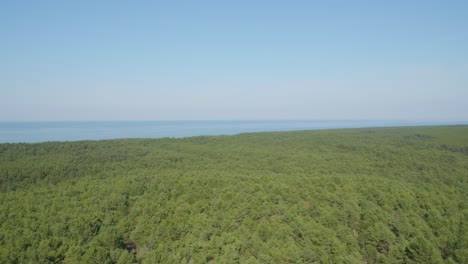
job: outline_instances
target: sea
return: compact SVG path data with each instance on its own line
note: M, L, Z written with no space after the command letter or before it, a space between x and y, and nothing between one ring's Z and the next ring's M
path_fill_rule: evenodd
M434 122L359 120L211 120L207 121L77 121L55 122L0 122L0 143L33 143L53 141L66 141L97 140L127 138L163 138L168 137L175 138L216 135L233 135L242 133L257 132L285 131L350 128L379 127L435 125L451 125L460 124L460 122Z

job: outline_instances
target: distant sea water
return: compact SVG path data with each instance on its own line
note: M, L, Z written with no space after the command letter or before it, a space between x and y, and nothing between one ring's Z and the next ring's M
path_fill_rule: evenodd
M348 120L344 121L334 120L305 120L301 121L295 120L281 121L277 120L273 121L223 121L112 121L66 122L0 122L0 143L16 143L20 142L33 143L51 141L68 141L114 139L123 138L152 138L175 137L174 138L208 135L231 135L249 132L291 131L298 130L309 130L341 128L383 127L394 126L429 125L448 125L458 123L391 121L364 121Z

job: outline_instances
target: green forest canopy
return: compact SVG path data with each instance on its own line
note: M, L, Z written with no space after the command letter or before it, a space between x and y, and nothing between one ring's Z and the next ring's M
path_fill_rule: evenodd
M0 144L0 263L401 263L468 263L468 126L369 128L286 132L252 133L229 136L151 139L129 139L28 144Z

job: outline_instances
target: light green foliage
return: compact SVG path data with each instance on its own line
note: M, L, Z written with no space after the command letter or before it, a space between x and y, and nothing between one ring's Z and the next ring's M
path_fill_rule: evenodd
M466 263L468 259L468 126L438 127L378 128L243 134L234 136L196 137L177 139L142 139L45 143L35 144L0 144L0 263Z

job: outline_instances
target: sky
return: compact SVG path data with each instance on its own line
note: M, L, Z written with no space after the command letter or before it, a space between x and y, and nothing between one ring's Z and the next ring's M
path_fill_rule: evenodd
M447 0L401 1L345 1L281 1L277 0L195 1L46 1L0 0L0 121L156 120L402 120L425 121L468 121L468 1Z

